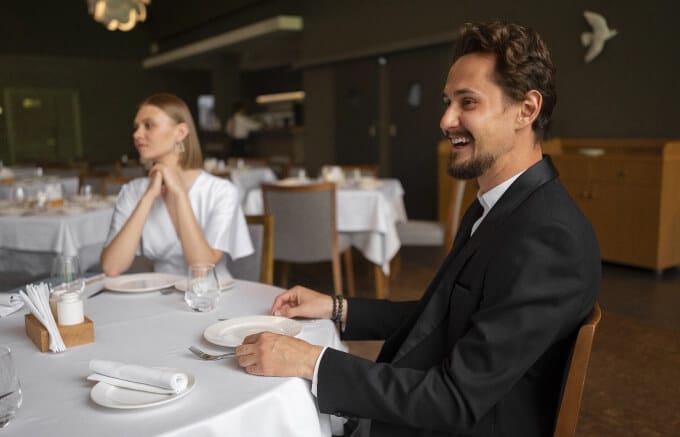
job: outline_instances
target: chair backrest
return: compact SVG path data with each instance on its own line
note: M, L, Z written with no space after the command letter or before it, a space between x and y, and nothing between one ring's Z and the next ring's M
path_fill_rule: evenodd
M587 370L596 328L602 317L602 311L596 302L590 315L583 323L579 329L571 357L565 382L563 386L562 398L559 407L555 430L554 437L571 437L575 435Z
M271 184L262 184L262 191L265 213L272 215L274 219L274 260L302 263L332 260L338 253L338 241L336 223L336 193L335 184L328 182L290 186Z
M236 278L269 284L273 284L273 241L274 221L272 215L252 215L246 217L250 236L255 252L249 256L233 260L227 256L227 267L230 273Z

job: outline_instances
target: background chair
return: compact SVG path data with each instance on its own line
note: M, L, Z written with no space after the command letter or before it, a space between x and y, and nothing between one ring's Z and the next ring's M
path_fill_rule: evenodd
M273 184L262 184L262 191L265 213L274 216L274 259L282 263L282 271L281 286L287 286L288 270L288 263L307 263L323 261L332 261L333 285L335 293L342 293L342 278L339 253L343 253L347 278L347 291L350 296L354 295L354 280L350 240L338 234L336 223L336 199L335 184L324 182L323 183L287 186Z
M273 273L274 267L273 262L274 256L273 247L274 241L273 237L274 227L274 221L272 215L255 215L251 216L246 216L249 231L255 252L246 257L233 260L227 256L227 268L234 278L241 279L269 284L273 284Z
M590 315L584 322L579 329L571 357L564 385L555 428L554 437L571 437L575 435L587 370L596 328L602 317L602 311L596 302Z

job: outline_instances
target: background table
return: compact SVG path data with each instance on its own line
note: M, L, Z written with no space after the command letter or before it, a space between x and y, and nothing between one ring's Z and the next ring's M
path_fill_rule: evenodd
M47 276L50 272L52 260L56 254L79 255L82 272L98 264L103 245L107 236L114 207L104 207L99 209L67 215L5 216L0 216L0 275L4 276L0 284L0 290L6 290L41 277Z
M221 349L202 339L202 332L219 318L268 314L273 298L282 290L275 287L239 280L234 288L224 292L217 311L200 313L190 311L179 292L166 295L155 292L135 294L106 292L85 301L85 313L95 323L95 343L72 348L61 354L41 353L24 333L23 310L0 320L0 344L10 345L25 399L17 416L2 432L4 436L62 435L72 437L96 435L102 436L327 436L331 434L330 416L318 412L316 401L310 390L310 382L299 378L274 378L249 375L238 366L235 359L203 362L186 349L193 344L210 351ZM194 390L185 397L158 407L132 410L116 410L98 406L88 397L93 383L85 380L90 373L87 363L94 358L134 363L142 365L178 368L195 375L196 383ZM303 321L303 331L297 336L312 343L343 349L333 324L327 320Z

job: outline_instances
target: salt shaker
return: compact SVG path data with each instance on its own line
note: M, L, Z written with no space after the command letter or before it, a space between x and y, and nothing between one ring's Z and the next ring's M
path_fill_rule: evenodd
M84 313L83 302L81 299L79 294L75 292L69 292L63 294L57 304L57 316L59 325L76 325L84 322Z

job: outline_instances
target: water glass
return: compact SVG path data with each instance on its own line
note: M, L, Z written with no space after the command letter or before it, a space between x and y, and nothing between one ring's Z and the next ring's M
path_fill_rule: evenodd
M91 200L93 193L92 189L92 185L88 184L85 184L80 187L80 195L85 201Z
M195 311L204 312L211 311L215 309L220 298L220 288L214 264L194 264L189 267L188 271L187 286L185 294L185 302Z
M11 200L18 204L22 203L25 201L26 197L26 193L24 187L21 185L16 185L12 188L10 196Z
M4 346L0 346L0 428L4 428L15 416L22 403L22 394L18 377L15 370L11 354L9 347Z
M53 291L62 293L67 292L73 292L82 293L84 286L84 279L81 272L79 258L75 255L66 255L60 254L55 257L53 261L50 280L50 285Z

